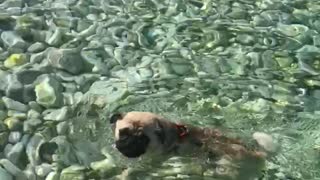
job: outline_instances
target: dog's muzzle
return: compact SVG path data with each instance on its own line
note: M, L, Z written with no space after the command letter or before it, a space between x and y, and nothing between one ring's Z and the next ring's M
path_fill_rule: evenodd
M146 153L150 140L145 134L137 136L135 135L129 136L123 139L120 138L120 139L115 142L115 147L125 156L129 158L136 158Z

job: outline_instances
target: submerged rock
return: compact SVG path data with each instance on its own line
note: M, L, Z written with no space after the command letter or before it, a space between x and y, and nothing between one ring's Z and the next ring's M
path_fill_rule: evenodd
M40 113L43 111L43 107L42 109L41 104L40 106L37 102L33 101L29 101L28 104L31 109L39 113Z
M309 45L304 45L304 46L297 50L297 52L296 57L301 61L304 63L309 64L314 61L314 58L320 55L320 48L315 46Z
M38 112L32 109L28 111L27 115L27 119L35 119L40 118L41 114Z
M271 135L261 132L255 132L253 135L253 137L261 147L262 147L267 151L273 153L275 153L278 149L279 148L275 141L272 137Z
M245 45L252 45L254 43L255 39L254 37L247 34L239 34L236 38L236 40Z
M93 170L101 173L106 173L110 174L114 173L111 171L115 171L117 168L117 167L114 161L110 158L106 158L106 159L100 161L94 162L91 163L90 166Z
M62 170L60 177L60 180L84 180L86 179L85 176L84 172L85 168L85 167L80 166L76 165L73 165L69 167Z
M69 126L68 122L64 121L65 122L59 122L61 123L57 124L57 128L56 131L57 129L57 134L60 135L66 135L68 131L69 127Z
M67 140L66 136L58 136L56 137L55 137L49 142L44 143L41 147L41 158L43 161L50 162L54 161L55 162L62 163L66 165L71 165L77 163L78 163L78 161L74 151L73 150L72 144Z
M8 83L9 74L8 72L0 70L0 89L1 91L5 91L7 88L9 81Z
M44 73L38 70L30 69L23 69L18 71L14 74L17 76L17 80L23 84L24 85L29 85L33 83L37 78L39 76Z
M57 172L50 172L47 176L45 180L60 180L60 174Z
M51 163L54 161L53 156L54 155L56 154L58 149L58 145L54 142L44 142L39 148L38 152L39 154L40 160L44 162Z
M290 37L294 37L300 35L302 33L303 33L310 29L306 26L299 24L292 24L288 25L280 23L278 23L277 27L277 31L278 30L283 34Z
M36 128L42 124L42 121L40 119L36 118L29 118L23 122L23 131L26 133L32 133Z
M17 143L14 145L13 146L9 151L7 155L7 157L12 163L17 164L19 163L21 157L25 147L24 148L24 144L22 142L18 142L20 143Z
M31 54L30 59L30 63L35 64L36 63L40 63L44 60L45 56L45 53L43 52L38 52L40 53L35 53Z
M105 157L100 153L100 151L96 143L93 143L89 141L85 140L80 140L82 141L76 141L72 142L74 149L74 153L77 157L79 164L86 166L90 166L91 163L102 159Z
M1 159L0 161L0 165L6 169L6 171L7 171L14 176L16 180L27 180L26 176L23 171L22 171L16 166L8 160L6 159Z
M83 61L79 53L74 49L63 49L51 48L48 50L48 54L47 57L49 61L50 64L54 67L64 70L73 74L78 74L82 71L83 67Z
M0 110L0 122L2 122L7 117L7 113L5 111L2 110ZM1 124L1 123L0 123ZM1 126L1 125L0 125ZM1 128L0 128L1 129Z
M13 176L11 174L1 167L0 168L0 179L3 180L13 180Z
M20 120L25 120L27 118L27 114L24 112L22 112L14 110L8 110L7 115L10 117L16 118Z
M29 108L28 107L28 106L21 103L17 101L15 101L9 98L5 97L3 97L2 100L7 108L8 109L14 110L22 112L27 112Z
M37 180L37 178L38 178L34 169L34 166L33 166L29 164L28 164L24 171L25 174L28 179L29 180Z
M7 126L9 130L14 131L23 129L22 128L22 122L18 119L13 117L9 117L5 119L4 122Z
M37 85L35 87L36 99L37 103L46 107L58 107L63 104L62 87L62 86L59 81L55 78L51 76L47 75L43 75L39 77L37 81L38 81Z
M183 64L174 63L170 65L172 66L171 67L173 71L173 72L179 75L184 75L191 74L192 72L192 66L189 64Z
M105 103L112 103L117 101L124 97L128 92L126 85L127 84L120 81L97 81L95 82L94 82L87 93L90 97L99 97L99 101L103 101Z
M22 65L26 63L27 63L28 59L27 55L23 54L13 54L9 56L4 62L4 67L8 68L9 69Z
M21 140L22 134L22 133L18 131L14 131L10 132L8 139L9 142L14 144L18 142L19 142L20 138Z
M29 134L24 134L21 139L20 142L22 142L25 147L28 143L31 137L31 135Z
M1 33L1 36L0 36L4 44L5 45L9 48L14 50L15 51L21 52L22 51L26 48L27 44L16 32L10 31L6 31Z
M42 113L45 114L43 119L46 120L59 121L63 121L67 119L68 118L69 108L65 106L60 109L54 110L50 110L50 108L47 112L45 111Z
M23 85L13 76L15 75L10 75L9 78L8 83L9 81L6 91L6 96L15 100L17 100L23 102L23 96L24 90L23 92L24 88Z
M105 63L103 62L106 57L107 57L106 52L103 51L105 50L97 50L83 49L81 52L81 57L83 58L84 62L84 70L88 72L92 72L97 73L104 75L107 75L109 72L109 66Z
M6 89L5 92L7 97L20 102L26 103L35 99L34 91L33 90L32 85L23 85L18 79L17 75L15 74L10 74L9 76L8 74L7 84L8 84Z
M3 149L6 145L8 141L8 139L9 133L7 132L0 132L0 149Z
M3 152L6 158L7 156L8 158L8 153L9 153L13 146L13 145L9 143L7 144L6 145L3 151Z
M15 24L16 23L14 18L5 13L1 15L0 22L0 28L2 31L0 31L0 33L3 31L8 31L12 30L14 28ZM3 11L3 8L0 9ZM1 0L0 2L2 2Z
M50 45L51 46L56 46L60 44L61 44L62 40L62 30L60 28L56 28L54 32L52 33L48 33L46 39L46 43Z
M35 171L38 176L41 177L45 177L51 172L52 172L54 167L53 166L53 165L45 163L43 163L40 165L35 167Z
M39 42L35 42L34 44L30 45L28 49L26 50L29 52L34 53L38 53L44 50L45 50L46 47L43 43Z
M7 130L7 128L5 124L3 123L3 119L0 119L0 132L3 132Z
M31 165L35 166L40 164L40 160L39 149L41 145L45 142L44 137L38 133L34 134L28 143L26 147L26 151L28 159Z

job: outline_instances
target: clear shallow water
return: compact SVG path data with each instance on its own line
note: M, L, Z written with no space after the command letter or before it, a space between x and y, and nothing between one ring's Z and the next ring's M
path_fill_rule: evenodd
M122 107L119 111L151 111L162 115L174 121L180 121L201 126L226 128L239 134L243 134L248 136L255 131L263 131L272 134L281 146L281 150L275 157L268 161L267 168L264 179L317 179L318 175L318 161L317 163L318 154L314 147L317 141L318 135L318 126L314 119L304 118L300 119L287 114L276 114L272 113L265 116L261 113L243 112L239 109L227 108L221 111L205 112L194 112L195 109L191 110L184 107L173 105L172 100L167 98L158 98L154 99L148 99L137 104ZM150 178L153 179L168 177L167 178L210 179L211 175L201 176L204 171L214 169L206 165L204 159L200 157L192 158L185 158L177 157L164 162L164 165L159 167L159 163L149 165L148 160L141 161L124 159L115 149L109 148L107 149L115 158L117 163L126 167L134 167L141 168L139 172L131 176L131 178L146 179ZM109 127L102 127L95 131L96 135L85 134L86 137L91 137L101 143L102 147L111 147L112 143L112 137ZM101 119L93 119L92 122L101 121ZM105 137L109 139L107 143L101 136ZM283 122L290 118L293 122ZM103 122L108 125L108 121L106 118ZM152 169L146 171L146 167ZM304 120L303 125L300 122ZM197 171L201 167L202 169Z
M265 179L319 179L320 111L319 75L320 41L320 22L319 18L320 4L315 0L233 0L184 0L140 0L44 1L31 1L25 2L0 0L0 31L1 35L0 48L1 55L0 94L36 109L30 102L35 101L42 106L39 117L33 113L38 118L45 123L39 123L40 128L32 129L32 133L43 133L47 142L61 134L80 140L97 141L100 148L106 147L120 165L126 166L128 161L122 158L111 148L112 138L106 117L119 107L122 111L137 110L155 112L174 120L178 119L201 126L221 126L245 133L261 130L271 133L281 144L281 152L269 162ZM1 119L8 125L9 117L17 117L28 121L33 119L17 110L25 110L17 105L12 107L5 103L0 103ZM193 164L194 174L184 176L186 170L182 168L176 174L166 170L173 170L174 163L153 171L164 173L166 177L201 179L197 163ZM63 121L70 125L69 133L47 132L46 130L56 126ZM64 106L69 108L68 116L53 114L48 117L48 112L59 109ZM36 79L41 74L51 74L48 87L45 78ZM176 166L183 167L191 161L183 159L181 164L175 159ZM143 178L156 176L145 171L138 175ZM1 138L12 131L1 129ZM7 78L7 72L17 78ZM28 131L21 131L23 135L31 133ZM14 86L21 83L24 88ZM57 92L52 95L51 87ZM0 157L7 157L2 152ZM1 144L4 148L8 144ZM115 170L114 174L121 173Z
M317 114L318 105L317 88L312 82L317 81L318 73L317 66L319 49L310 50L317 47L318 28L317 23L318 2L312 1L189 1L185 4L181 1L171 1L172 12L164 7L167 12L159 15L155 9L164 10L158 6L142 7L150 10L150 14L145 12L144 15L156 16L145 21L148 33L146 35L150 46L142 51L149 52L155 56L163 56L162 66L178 65L170 71L180 76L163 80L163 85L160 80L154 82L153 86L159 86L149 91L142 91L140 96L148 102L141 101L137 104L125 106L124 110L137 110L157 112L171 119L178 119L202 126L220 125L249 133L258 130L266 131L272 134L279 140L282 147L281 153L268 163L268 172L265 179L314 179L319 178L318 167L318 153L314 148L319 140L319 126ZM152 96L148 98L148 93L156 93L162 89L172 92L159 99L153 100ZM153 51L163 41L168 44L160 51ZM165 66L163 71L169 71Z

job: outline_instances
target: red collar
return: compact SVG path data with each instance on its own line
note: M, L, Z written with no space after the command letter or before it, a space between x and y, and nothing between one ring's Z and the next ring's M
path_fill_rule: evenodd
M189 134L189 130L185 125L177 124L175 125L178 131L178 135L181 139L185 137Z

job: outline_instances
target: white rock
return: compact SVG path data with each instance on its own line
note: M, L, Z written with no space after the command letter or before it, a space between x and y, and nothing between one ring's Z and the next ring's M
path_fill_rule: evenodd
M277 146L277 145L272 137L272 136L262 132L255 132L253 135L253 137L261 147L263 147L266 151L271 152L276 152L278 147Z
M53 169L52 165L45 163L44 163L40 165L35 167L36 174L41 177L46 177L49 173L53 171Z
M59 180L60 176L60 174L56 172L50 172L47 176L45 180Z
M10 132L8 139L9 142L14 144L18 142L19 142L20 138L21 140L22 134L22 133L18 131L14 131Z

